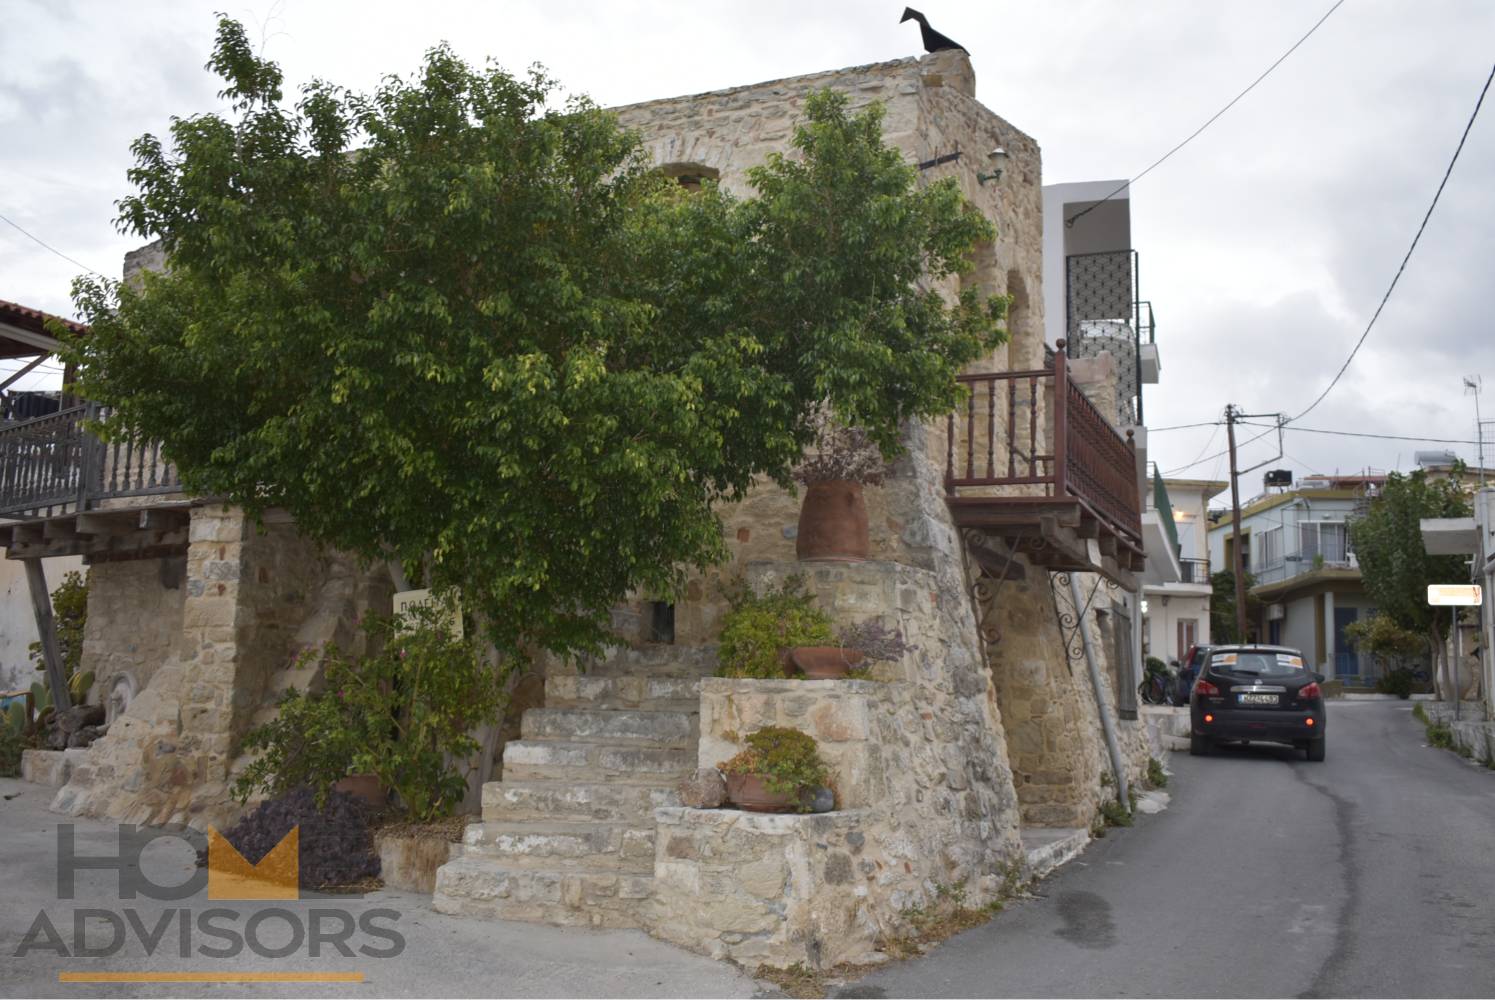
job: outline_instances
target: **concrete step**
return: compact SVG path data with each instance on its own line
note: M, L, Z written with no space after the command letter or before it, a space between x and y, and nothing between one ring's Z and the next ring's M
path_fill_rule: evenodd
M561 871L507 867L491 858L462 856L453 859L438 870L432 906L441 913L597 928L626 928L643 926L638 911L652 893L652 875L629 874L570 866Z
M631 784L619 783L579 784L566 781L523 782L507 780L485 784L482 791L482 817L485 821L504 822L562 820L581 820L634 823L652 827L654 810L659 807L680 805L679 796L672 785Z
M560 708L526 710L521 720L521 739L530 739L633 744L662 747L685 748L696 746L698 719L696 713L681 711L652 711Z
M461 856L490 858L500 861L504 867L567 870L574 866L594 871L651 875L654 869L656 832L651 819L646 826L615 823L545 821L541 822L484 822L467 826L461 848Z
M503 781L567 781L581 783L639 783L657 785L671 783L696 770L698 756L696 748L666 748L631 745L613 745L591 742L547 740L542 741L520 740L506 744L503 755Z
M572 674L547 677L545 682L546 708L563 708L684 711L693 713L699 709L699 678L668 676L601 676Z

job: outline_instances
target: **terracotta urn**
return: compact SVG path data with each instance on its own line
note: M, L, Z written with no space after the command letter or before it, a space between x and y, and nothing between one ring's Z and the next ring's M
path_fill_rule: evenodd
M763 776L755 774L726 773L725 778L728 799L743 810L758 812L786 812L795 810L798 805L799 796L789 793L775 793L768 788Z
M864 561L870 556L869 522L861 483L845 480L831 480L808 484L801 508L796 539L796 555L801 560Z
M837 646L801 646L788 649L788 661L808 679L844 679L850 670L860 665L865 656L861 650Z
M334 783L333 790L349 794L362 801L375 811L382 810L387 803L387 795L376 774L356 774L345 777Z

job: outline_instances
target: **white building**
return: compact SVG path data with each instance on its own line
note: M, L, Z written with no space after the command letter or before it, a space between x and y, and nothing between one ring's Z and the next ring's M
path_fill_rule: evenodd
M1210 608L1212 591L1208 539L1208 500L1229 488L1226 482L1186 479L1163 480L1155 476L1145 496L1145 503L1163 529L1176 558L1168 561L1149 544L1147 569L1144 579L1144 612L1146 653L1164 660L1182 659L1192 645L1211 643Z
M1344 640L1345 627L1375 612L1363 586L1360 570L1350 543L1347 522L1357 515L1385 482L1385 476L1315 476L1302 478L1295 488L1264 494L1245 504L1241 512L1241 543L1245 564L1254 584L1249 596L1259 605L1248 619L1248 632L1255 640L1298 648L1318 671L1353 684L1368 683L1374 670L1369 657L1362 657ZM1213 566L1228 570L1233 564L1232 522L1228 515L1219 517L1209 529L1209 558Z

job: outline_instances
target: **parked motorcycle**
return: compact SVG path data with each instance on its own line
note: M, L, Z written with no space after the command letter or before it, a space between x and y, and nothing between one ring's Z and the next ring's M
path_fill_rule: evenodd
M1139 697L1145 704L1156 705L1174 705L1177 688L1177 673L1155 657L1149 657L1146 666L1146 673L1138 688Z

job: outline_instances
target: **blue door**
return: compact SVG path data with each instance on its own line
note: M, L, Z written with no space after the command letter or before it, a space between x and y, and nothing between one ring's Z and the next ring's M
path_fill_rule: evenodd
M1344 634L1344 628L1358 620L1359 609L1335 607L1334 612L1335 660L1334 669L1335 675L1341 677L1349 676L1356 677L1361 674L1359 655L1354 650L1347 641Z

